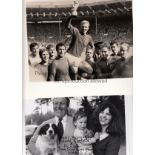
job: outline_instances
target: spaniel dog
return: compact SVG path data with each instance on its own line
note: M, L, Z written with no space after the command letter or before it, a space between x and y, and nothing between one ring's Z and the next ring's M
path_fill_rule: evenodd
M37 139L36 144L36 148L40 151L41 155L60 155L58 147L59 143L59 130L58 128L55 124L49 123L50 124L46 124L42 127L41 128L39 132L39 137Z

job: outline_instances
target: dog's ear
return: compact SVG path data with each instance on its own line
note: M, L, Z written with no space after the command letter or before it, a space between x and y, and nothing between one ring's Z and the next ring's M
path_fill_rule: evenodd
M47 124L42 127L41 128L39 132L39 135L43 135L46 134L47 129L48 131L49 125L50 124Z
M58 127L54 124L52 124L52 128L53 128L55 134L58 134L59 132L59 131Z
M52 127L55 133L56 134L57 134L59 142L61 140L62 136L61 136L59 128L54 124L52 124Z

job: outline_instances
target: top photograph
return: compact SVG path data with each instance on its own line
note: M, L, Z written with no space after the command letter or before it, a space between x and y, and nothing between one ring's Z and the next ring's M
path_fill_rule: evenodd
M125 78L133 78L133 31L132 8L132 0L81 0L77 1L71 0L26 0L26 15L27 49L26 54L28 57L27 63L29 71L29 81L36 82L41 82L60 81L104 79Z

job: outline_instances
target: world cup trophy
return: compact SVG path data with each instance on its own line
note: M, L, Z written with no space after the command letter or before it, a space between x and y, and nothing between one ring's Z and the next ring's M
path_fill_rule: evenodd
M77 9L79 6L79 1L75 1L74 0L73 5L71 12L72 16L77 16L78 15L77 10Z

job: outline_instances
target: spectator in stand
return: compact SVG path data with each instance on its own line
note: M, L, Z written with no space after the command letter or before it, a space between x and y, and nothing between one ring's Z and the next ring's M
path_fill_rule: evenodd
M49 57L50 55L49 60L49 65L51 63L56 59L57 55L57 54L54 44L48 44L46 48L49 53Z
M66 48L64 44L62 43L58 43L56 46L57 55L58 55L57 59L54 60L52 64L49 65L48 80L49 81L66 81L71 80L69 73L69 63L66 57L65 56L66 52Z
M34 42L35 43L31 43L29 47L30 47L30 53L28 63L29 61L29 65L33 66L39 63L40 63L41 60L38 53L39 45L38 44Z

